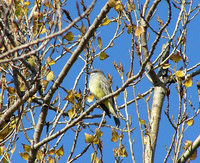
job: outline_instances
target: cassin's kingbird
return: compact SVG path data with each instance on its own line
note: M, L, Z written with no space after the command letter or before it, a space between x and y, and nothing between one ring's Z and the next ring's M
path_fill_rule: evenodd
M89 87L90 91L94 96L97 100L111 93L111 87L104 74L100 69L94 69L90 72ZM100 105L105 112L110 118L110 113L112 114L116 125L118 127L120 126L120 122L116 113L116 111L114 103L114 98L112 97L107 100L103 101Z

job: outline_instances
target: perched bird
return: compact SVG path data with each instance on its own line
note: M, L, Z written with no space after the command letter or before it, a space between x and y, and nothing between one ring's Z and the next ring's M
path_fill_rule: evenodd
M111 93L111 87L102 70L98 69L93 69L90 73L89 83L89 87L90 91L94 96L96 99L97 100ZM109 117L111 117L110 114L111 113L114 119L116 126L118 127L120 126L120 122L116 113L116 109L114 103L114 99L113 97L103 101L100 105L102 108L106 113Z

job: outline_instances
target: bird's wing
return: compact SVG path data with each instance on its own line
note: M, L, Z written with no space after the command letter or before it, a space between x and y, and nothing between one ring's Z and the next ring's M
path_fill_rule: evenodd
M101 82L100 81L100 86L103 91L105 94L106 95L110 94L112 91L109 83L106 78L104 79L100 78ZM113 98L109 98L108 100L112 106L116 113L114 102L114 98L112 97Z

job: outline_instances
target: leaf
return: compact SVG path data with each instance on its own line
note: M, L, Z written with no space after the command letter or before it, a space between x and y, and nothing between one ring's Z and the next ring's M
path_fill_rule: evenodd
M64 155L63 145L55 151L56 156L59 156L60 157Z
M108 3L109 7L111 8L115 7L116 1L114 0L109 0Z
M144 27L142 26L138 26L137 28L136 26L135 35L135 36L139 36L143 33L145 32L144 29Z
M102 24L100 25L104 26L109 24L110 22L110 20L106 17L105 19L104 17Z
M94 139L94 136L89 134L85 133L85 142L88 143L92 143Z
M127 27L127 33L130 34L132 33L132 28L130 23Z
M184 45L186 42L186 37L184 36L182 37L181 38L181 43L180 41L181 45ZM179 42L180 38L180 37L178 37L177 39Z
M150 99L152 92L150 92L148 98L147 96L146 101L147 103Z
M49 156L47 159L47 162L50 163L54 163L54 161L53 157Z
M99 138L94 138L93 142L91 143L95 144L99 144L100 142Z
M24 151L28 153L30 152L31 147L28 145L22 143Z
M182 77L186 76L185 75L184 71L183 70L179 70L175 72L176 76L181 78Z
M73 41L74 37L73 33L71 31L67 33L63 38L64 39L66 39L68 41Z
M47 74L46 79L48 81L52 81L55 77L54 73L52 72L54 71L51 71Z
M85 25L84 26L83 22L80 28L80 31L83 37L84 34L85 35L87 29Z
M132 7L128 2L127 7L128 12L134 11L133 10L133 8Z
M118 12L122 12L123 10L123 6L122 1L117 1L115 5L115 10Z
M42 89L41 87L43 94L44 92L45 91L47 86L49 82L45 80L40 80L40 84L42 85Z
M157 22L161 23L159 24L162 28L163 24L164 26L163 22L157 14L157 20L156 18Z
M194 124L194 120L193 119L189 119L191 120L186 121L186 123L188 126L192 126Z
M168 69L170 66L171 65L166 63L162 65L163 70L164 69Z
M128 157L128 155L125 149L124 145L122 145L119 150L119 155L123 157Z
M3 154L3 150L4 152L3 146L0 146L0 156L4 155Z
M98 138L100 138L103 134L104 133L97 128L95 128L95 133Z
M43 34L43 33L47 33L48 31L44 25L40 33Z
M187 88L192 86L193 85L193 81L192 77L188 77L184 82L184 84Z
M48 152L49 155L51 155L55 154L55 149L50 149Z
M182 147L183 150L187 150L192 144L193 142L189 140L186 140L184 144L185 146Z
M32 3L28 2L24 2L25 7L26 6L28 6Z
M169 58L174 62L177 63L182 60L182 58L179 54L179 52L176 53Z
M91 154L91 163L101 163L99 160L99 159L96 155L95 151L94 153Z
M67 91L67 96L63 99L69 101L70 103L75 104L75 95L73 91L71 90L69 91Z
M99 49L102 50L102 41L101 37L99 37L97 38Z
M71 109L67 111L68 114L70 118L76 117L77 115L77 114L74 108L72 107Z
M89 103L93 101L94 97L91 93L90 96L89 94L86 98Z
M15 93L15 88L12 87L8 87L8 92L11 94L15 94L16 92Z
M56 63L52 58L48 57L47 60L48 65L50 66L55 64Z
M138 92L138 97L141 99L143 99L143 96L139 93Z
M116 142L118 140L119 136L117 132L112 128L112 136L111 140L112 142Z
M11 154L13 154L15 152L16 148L16 143L14 143L14 146L12 150L11 149ZM1 153L0 155L1 157Z
M145 120L141 119L139 119L139 123L142 124L146 124Z
M32 56L28 58L28 62L31 66L36 67L36 58Z
M99 56L100 60L104 60L109 57L105 52L101 52Z
M23 152L25 153L20 153L19 151L19 155L25 160L28 161L29 155L30 154Z

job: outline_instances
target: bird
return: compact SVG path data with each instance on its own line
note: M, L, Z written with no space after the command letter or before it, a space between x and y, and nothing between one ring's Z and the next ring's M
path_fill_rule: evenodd
M95 99L97 100L111 93L112 93L111 87L102 70L98 69L93 69L90 73L89 84L89 88L90 92L94 95ZM112 97L108 99L101 102L100 105L107 115L111 118L110 114L112 114L113 117L116 125L118 127L120 126L120 122L116 112L116 109L114 103L114 98Z

